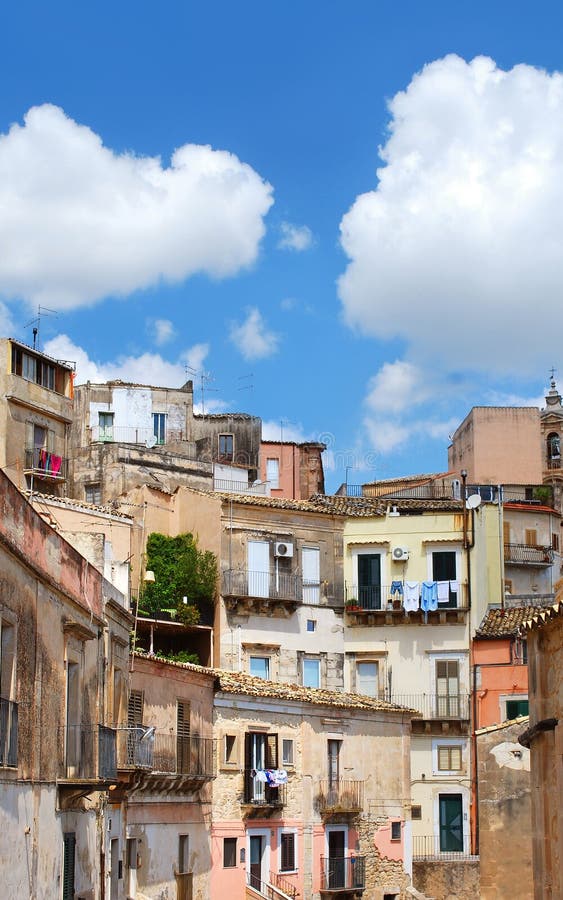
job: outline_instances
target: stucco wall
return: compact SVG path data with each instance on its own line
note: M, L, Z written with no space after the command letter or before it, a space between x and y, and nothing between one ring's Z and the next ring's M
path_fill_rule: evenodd
M542 444L540 432L540 409L533 407L474 407L454 433L452 444L448 451L448 468L459 473L464 467L468 473L468 483L491 484L542 484Z

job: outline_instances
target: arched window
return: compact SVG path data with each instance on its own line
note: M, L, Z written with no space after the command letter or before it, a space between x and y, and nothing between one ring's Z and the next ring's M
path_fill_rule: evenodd
M560 452L560 438L558 434L553 432L548 435L547 440L547 450L548 460L560 460L561 453Z

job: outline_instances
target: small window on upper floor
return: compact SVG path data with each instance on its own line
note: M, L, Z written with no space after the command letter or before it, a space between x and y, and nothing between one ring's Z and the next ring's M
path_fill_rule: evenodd
M165 413L153 413L153 434L157 444L162 445L166 443L166 421L167 417Z
M266 656L250 656L249 663L249 670L251 675L267 680L270 680L270 657Z
M316 628L316 622L317 621L308 619L306 624L306 628L307 632L315 632Z
M233 766L237 764L238 759L238 754L237 739L236 735L230 734L224 734L224 753L223 764L227 766Z
M275 458L268 458L266 461L266 479L269 483L271 488L275 489L279 488L279 459Z
M558 468L560 464L561 453L560 446L560 438L558 434L552 431L547 438L547 452L548 462L553 463L552 468Z
M401 841L401 821L393 821L391 824L391 841Z
M556 533L552 533L552 543L551 541L552 549L556 552L560 551L559 550L559 535Z
M320 659L317 658L303 657L302 682L303 686L311 688L320 688L321 675L320 670Z
M85 485L85 498L86 502L91 503L97 505L101 505L101 486L99 482Z
M523 716L527 716L529 713L529 702L527 698L526 699L510 700L506 700L506 718L508 721Z
M234 434L223 433L225 434L219 434L218 439L218 451L219 459L223 461L232 461L234 458Z
M293 739L282 739L282 766L294 766L294 743Z

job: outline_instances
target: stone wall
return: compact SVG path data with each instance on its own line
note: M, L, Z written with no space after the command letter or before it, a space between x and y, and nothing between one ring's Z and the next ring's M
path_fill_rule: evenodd
M413 862L413 883L418 890L434 900L474 900L481 897L480 886L479 861L475 860L450 861L421 860ZM514 897L519 896L513 893Z

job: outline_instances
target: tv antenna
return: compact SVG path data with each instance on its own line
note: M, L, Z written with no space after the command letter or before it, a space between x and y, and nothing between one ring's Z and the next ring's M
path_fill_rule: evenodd
M209 392L212 391L217 392L219 388L209 388L209 382L215 380L211 373L203 370L199 372L191 367L187 365L185 367L186 375L191 375L193 379L197 378L200 382L201 398L201 412L202 416L205 416L205 391Z
M26 328L33 326L33 349L39 349L39 334L41 322L41 318L45 316L52 316L57 317L58 313L52 309L38 305L38 315L24 326Z
M246 382L248 383L243 383L236 389L239 391L248 391L252 392L254 386L252 381L253 377L253 373L249 374L240 376L239 375L237 380L240 382Z

